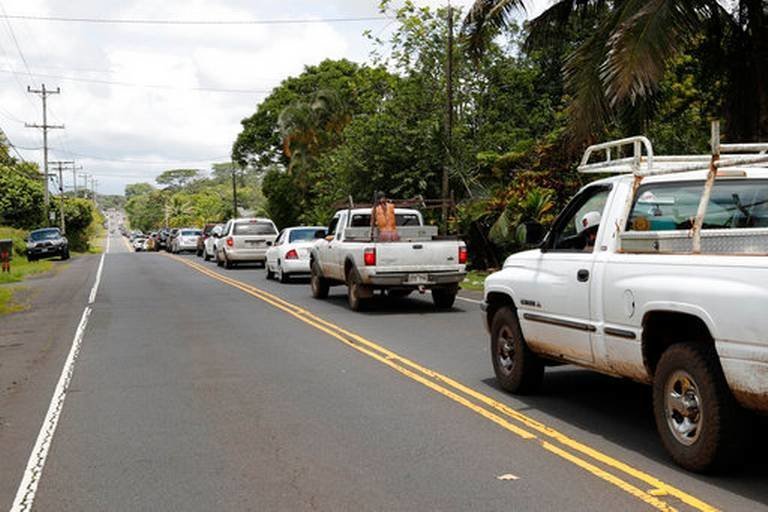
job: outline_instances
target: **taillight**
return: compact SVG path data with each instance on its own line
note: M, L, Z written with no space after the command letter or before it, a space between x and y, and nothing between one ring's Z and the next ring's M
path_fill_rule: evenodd
M367 266L376 266L376 248L366 248L364 251L364 264Z
M233 238L231 237L227 237L226 242L226 244L230 247L232 247L234 244Z
M466 247L462 246L460 248L459 246L458 258L459 264L465 264L467 263L468 255Z
M298 259L298 254L296 250L295 249L291 249L286 253L285 258L287 260L293 260Z

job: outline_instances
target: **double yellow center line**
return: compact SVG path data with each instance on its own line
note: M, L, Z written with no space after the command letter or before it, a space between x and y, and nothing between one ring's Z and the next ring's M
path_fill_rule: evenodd
M212 278L229 285L263 301L336 339L384 365L456 402L525 440L535 442L545 450L572 463L595 476L613 485L658 510L673 511L681 504L696 510L709 512L716 511L716 508L644 472L569 437L516 410L449 377L425 367L361 336L346 330L317 316L311 312L263 290L210 269L193 261L176 256L168 256Z

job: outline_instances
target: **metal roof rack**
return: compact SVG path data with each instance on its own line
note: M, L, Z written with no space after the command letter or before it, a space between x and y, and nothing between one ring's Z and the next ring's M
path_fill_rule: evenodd
M593 145L587 148L577 169L582 173L631 173L640 177L710 169L711 164L717 169L729 167L749 167L768 162L768 143L719 143L719 122L715 120L712 124L712 153L700 155L654 155L652 143L646 136L636 136ZM632 156L622 156L627 146L632 146ZM601 155L604 159L590 163L593 157Z
M711 129L711 155L654 155L652 144L646 136L636 136L593 145L587 148L577 169L580 173L632 173L635 177L632 189L625 208L625 223L634 203L636 193L644 177L701 170L708 170L705 184L690 234L692 238L692 253L697 254L701 253L701 234L704 218L719 169L726 168L751 168L768 166L768 142L760 143L721 143L719 121L713 121ZM592 156L604 151L603 160L591 163ZM622 151L628 146L632 146L632 156L624 157ZM619 158L614 159L614 152Z

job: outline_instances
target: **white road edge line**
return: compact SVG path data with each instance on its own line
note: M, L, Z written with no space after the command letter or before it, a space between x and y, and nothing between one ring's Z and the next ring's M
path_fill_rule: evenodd
M72 345L53 394L52 399L30 456L10 512L19 512L31 510L37 488L39 484L51 444L63 407L67 392L74 370L74 366L80 351L84 335L100 283L105 257L110 247L110 239L107 235L106 249L101 257L94 284L90 292L88 304L85 308L74 337Z

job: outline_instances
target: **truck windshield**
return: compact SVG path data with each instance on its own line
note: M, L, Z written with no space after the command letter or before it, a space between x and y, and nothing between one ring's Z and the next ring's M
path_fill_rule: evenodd
M30 235L30 239L33 241L39 241L55 239L59 237L59 229L50 229L48 230L44 230L32 232Z
M415 214L396 214L396 226L420 226L419 217ZM371 220L371 214L356 214L352 216L351 227L369 227Z

